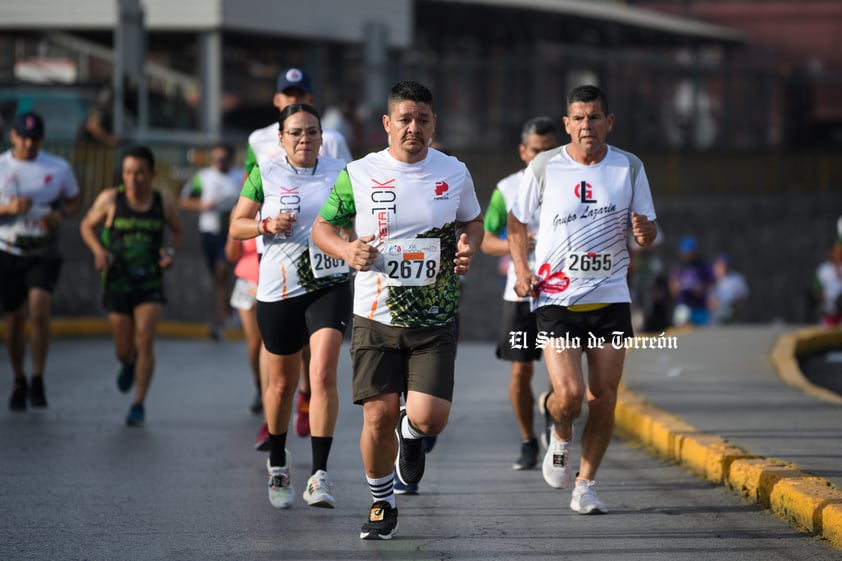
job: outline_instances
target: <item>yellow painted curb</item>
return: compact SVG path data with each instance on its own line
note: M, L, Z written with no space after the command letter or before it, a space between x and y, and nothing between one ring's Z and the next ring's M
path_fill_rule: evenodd
M842 491L825 480L802 471L790 464L753 455L729 443L723 437L703 433L676 416L647 403L643 397L621 385L616 410L616 424L618 433L644 446L660 456L684 467L689 471L709 481L720 484L768 509L794 526L823 538L835 548L842 549ZM829 390L815 386L806 380L798 366L797 355L842 346L842 331L811 328L780 337L772 352L772 361L785 381L823 399L842 403L842 398Z
M809 475L793 466L763 459L735 462L728 485L732 490L745 496L774 511L777 515L806 530L824 538L835 547L842 549L842 492L821 478Z
M798 356L834 348L842 348L842 330L838 329L821 327L810 327L791 333L785 334L779 337L771 353L771 360L782 380L787 383L809 394L826 401L842 404L842 396L825 388L815 385L805 377L798 364Z
M620 390L616 411L617 428L620 433L631 438L654 451L660 456L683 466L695 474L717 484L723 484L732 463L737 459L754 457L717 435L704 434L674 415L665 412L645 402L642 397L622 386Z

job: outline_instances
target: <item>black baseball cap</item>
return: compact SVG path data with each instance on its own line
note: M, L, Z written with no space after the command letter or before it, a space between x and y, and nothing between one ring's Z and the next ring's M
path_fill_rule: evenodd
M15 131L18 136L22 137L39 139L44 137L45 131L43 120L39 115L33 112L26 112L15 116L10 127Z

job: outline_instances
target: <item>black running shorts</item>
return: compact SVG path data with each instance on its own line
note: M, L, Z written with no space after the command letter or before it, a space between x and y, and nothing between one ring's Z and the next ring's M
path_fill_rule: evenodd
M103 296L103 306L107 312L123 315L133 315L134 308L141 304L148 303L157 303L162 305L167 302L162 289L141 289L139 288L127 291L118 291L110 290L106 283Z
M497 358L513 362L530 362L540 360L542 352L535 344L537 336L537 327L535 314L530 311L531 302L516 302L504 300L497 342L496 353Z
M58 281L63 261L60 257L40 257L18 256L0 250L0 299L3 311L10 312L18 309L26 302L28 291L33 288L39 288L53 294Z
M616 332L622 332L624 338L633 336L629 303L615 303L602 308L591 311L574 312L565 307L552 305L540 307L536 311L536 319L539 336L550 338L565 337L568 333L571 338L577 337L583 342L588 340L589 335L596 337L602 337L606 341L611 341L614 337Z
M349 281L341 283L286 300L274 302L257 301L257 322L267 350L275 355L286 355L293 354L301 350L309 339L309 335L323 328L332 328L344 333L351 316L352 299Z

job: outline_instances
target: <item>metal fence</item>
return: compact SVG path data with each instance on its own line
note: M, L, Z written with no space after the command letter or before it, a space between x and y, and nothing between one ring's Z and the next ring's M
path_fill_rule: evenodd
M99 192L106 188L121 184L120 169L119 170L122 147L113 148L96 144L84 143L52 142L47 141L43 149L67 159L74 171L81 191L82 209L88 209ZM156 160L156 176L154 182L155 188L177 196L181 188L197 169L189 160L192 146L177 143L175 144L155 144L151 146Z

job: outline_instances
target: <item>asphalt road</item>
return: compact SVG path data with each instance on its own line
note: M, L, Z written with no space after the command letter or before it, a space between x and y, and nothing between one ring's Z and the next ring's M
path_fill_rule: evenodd
M328 471L336 485L337 509L310 509L300 498L310 467L309 441L291 435L292 479L299 499L289 511L272 510L266 496L265 455L252 451L259 420L246 413L252 394L242 341L159 340L157 373L147 403L147 425L129 429L122 424L130 399L115 389L116 361L108 338L55 339L48 364L47 390L50 407L46 412L11 413L5 406L0 410L0 560L363 560L476 560L723 561L840 560L840 552L818 539L797 531L762 508L616 438L600 471L598 490L612 512L604 516L579 516L568 508L570 492L549 489L538 471L512 472L520 442L507 398L508 365L494 359L492 344L460 344L455 399L450 424L428 459L420 496L398 498L401 532L390 542L362 541L358 536L370 502L358 449L361 409L350 402L350 361L345 347L339 367L341 410ZM547 386L543 366L539 366L534 384L536 393ZM0 352L0 363L8 373L8 358Z

